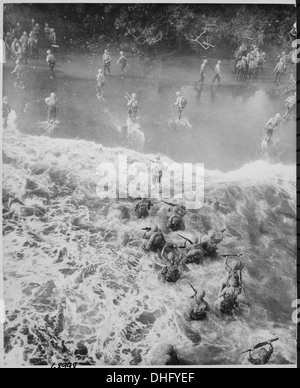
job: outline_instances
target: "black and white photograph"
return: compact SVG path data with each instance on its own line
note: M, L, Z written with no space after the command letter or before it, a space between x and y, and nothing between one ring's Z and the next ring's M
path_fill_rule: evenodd
M2 178L2 231L0 273L0 368L111 368L106 382L126 382L138 385L142 380L138 367L151 369L151 382L161 382L156 367L193 371L197 368L297 368L297 328L300 302L297 298L297 137L296 131L298 46L296 1L277 2L113 2L1 2ZM136 369L125 381L120 367Z

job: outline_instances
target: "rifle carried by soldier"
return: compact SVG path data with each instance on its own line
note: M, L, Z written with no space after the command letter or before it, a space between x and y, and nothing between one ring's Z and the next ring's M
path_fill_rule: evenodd
M126 96L123 97L127 99L127 101L129 101L133 98L132 97L128 92L124 92L126 93Z
M239 257L243 255L241 254L224 254L222 255L219 256L226 258L231 257Z
M183 210L184 210L185 212L186 208L184 205L180 205L165 201L166 200L162 200L162 202L170 206L174 207L178 206L179 207Z
M146 159L152 163L158 163L148 158L144 158Z
M177 234L178 236L182 238L186 241L190 243L192 245L194 245L194 243L189 239L185 237L178 233Z
M195 296L196 296L198 292L192 285L188 280L188 283L193 290L194 291L194 295L192 296L191 297L191 298L195 298Z
M250 352L253 350L255 350L259 348L263 347L267 345L271 342L275 342L279 340L279 338L278 337L271 339L271 340L260 343L255 346L251 349L249 349L243 352L243 354Z

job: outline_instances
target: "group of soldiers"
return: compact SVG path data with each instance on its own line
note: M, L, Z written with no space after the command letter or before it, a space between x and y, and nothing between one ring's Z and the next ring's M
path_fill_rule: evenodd
M290 95L286 100L286 105L285 103L286 111L282 118L281 113L278 113L273 117L269 119L264 128L264 131L265 135L262 142L262 149L266 149L273 145L274 144L273 139L275 132L283 121L287 121L289 119L292 112L295 108L296 104L296 92L290 94Z
M98 72L96 76L97 84L97 97L102 100L104 95L104 90L106 83L106 74L111 75L111 56L108 50L106 48L102 57L102 68L99 68ZM221 65L222 61L219 59L214 69L207 59L204 59L200 69L200 78L195 84L195 89L197 89L197 84L200 82L202 86L204 86L207 67L211 67L214 72L214 76L211 82L211 85L213 85L217 79L219 87L221 84ZM127 100L128 115L130 122L134 124L136 121L138 110L138 102L136 93L130 94L126 93L125 97ZM179 90L176 94L176 102L171 105L176 107L178 112L178 121L180 122L182 118L182 113L185 108L187 104L187 100ZM127 65L127 59L125 56L123 51L121 51L120 56L116 64L120 66L120 76L124 79L124 70Z
M223 230L220 236L216 237L216 233L211 234L204 242L197 238L193 241L180 234L177 235L184 240L184 244L180 246L172 242L167 242L164 234L158 226L154 225L155 226L143 228L144 232L142 246L145 251L159 253L159 257L164 263L161 272L162 278L168 282L176 282L180 277L180 270L183 270L187 264L194 263L200 264L205 257L216 257L217 251L217 246L223 239ZM184 206L162 201L169 207L166 213L167 218L165 227L168 232L177 232L185 229L184 218L186 214L186 210ZM138 198L135 202L135 211L138 218L147 217L152 204L150 200L143 198Z
M166 236L156 224L151 227L143 228L142 246L145 251L158 253L162 262L160 274L164 281L175 283L180 279L181 273L190 264L201 264L206 257L211 258L217 257L218 244L222 242L225 229L211 234L206 239L200 238L189 239L181 234L177 235L185 241L182 245L172 242L168 242ZM244 265L240 255L229 255L222 255L226 259L225 264L226 278L222 281L215 306L217 311L225 315L232 315L239 306L247 304L242 276ZM15 62L16 66L12 73L17 75L17 86L25 88L23 80L23 66L27 64L29 58L37 59L39 51L40 32L40 25L33 20L32 29L30 33L23 32L19 23L6 35L5 42L7 52ZM247 53L248 47L243 43L234 55L235 61L236 80L251 82L257 80L258 75L263 73L266 54L255 45L251 46L251 52ZM190 320L201 321L207 319L207 314L212 311L205 298L206 294L204 290L198 290L190 284L194 292L187 314ZM187 211L185 207L180 205L164 202L168 207L165 228L169 233L183 231L185 227L184 221ZM102 66L97 73L97 97L103 99L106 75L111 75L111 57L109 52L106 48L102 57ZM216 81L221 85L221 63L220 59L214 68L205 58L200 69L200 78L197 82L204 86L207 67L211 67L215 73L211 85ZM153 205L148 198L137 198L134 202L134 210L138 218L147 218ZM265 126L265 137L264 141L267 147L271 145L274 132L281 122L281 114L276 114ZM131 123L136 124L138 105L137 95L127 93L125 97L127 101L128 115ZM250 349L249 361L255 365L268 363L273 351L272 343L268 342L269 350L261 349L256 360L251 353L254 349ZM53 123L56 119L56 108L58 100L54 92L45 100L49 123ZM286 69L288 57L284 52L278 57L278 62L274 70L276 76L275 81L278 85ZM178 120L182 120L182 113L187 104L186 98L178 91L176 95L176 100L174 104L178 111ZM44 37L47 44L52 47L56 45L56 39L55 30L45 24L44 31ZM283 118L288 120L296 101L296 92L286 100L287 110ZM56 59L49 48L46 60L50 70L50 77L53 78ZM11 109L7 97L3 97L3 107L4 129L7 125L7 120ZM124 77L127 60L122 50L116 65L120 65L120 77ZM160 183L163 171L159 156L156 161L157 167L154 173L154 181Z
M41 28L38 22L37 24L34 19L32 19L32 26L29 35L26 31L22 32L22 29L20 23L17 23L15 28L6 34L5 41L5 45L7 57L10 55L12 59L16 60L19 59L22 63L26 64L29 58L38 59L40 42L41 40ZM56 45L56 36L55 29L49 27L48 23L46 23L44 29L44 42L47 46Z
M248 47L244 42L234 54L235 62L236 80L240 81L244 80L250 82L255 81L260 73L263 74L263 66L265 62L265 58L266 54L255 45L251 46L251 52L247 53ZM273 145L273 137L281 122L288 120L296 105L296 93L292 87L290 94L287 98L285 103L286 111L282 118L279 112L273 117L269 119L264 128L264 137L262 143L262 149L266 149ZM286 73L288 61L291 61L291 53L287 55L284 50L277 58L277 63L274 69L275 77L274 81L276 85L279 85L283 75ZM296 82L291 74L291 83L295 86Z
M5 40L7 51L15 61L16 66L12 72L17 78L15 86L25 89L23 74L24 66L28 62L28 58L38 58L38 49L40 30L40 26L32 18L32 30L29 35L25 32L21 35L21 27L19 22L16 27L7 33ZM265 53L255 45L251 46L251 51L247 53L248 48L244 42L234 54L236 77L238 81L244 80L251 82L256 80L259 73L263 74L263 65L265 61ZM105 49L102 58L102 68L100 68L96 76L97 84L97 98L103 99L106 82L106 74L111 75L111 56L107 48ZM207 67L211 67L215 74L211 82L212 86L217 79L219 85L221 85L221 67L222 61L219 60L214 68L207 59L204 59L200 69L200 79L196 81L195 88L199 82L204 85ZM138 102L136 93L126 94L128 116L130 124L135 124L138 112ZM289 56L283 52L278 58L278 62L274 70L276 77L275 83L279 84L282 75L285 71ZM275 121L270 119L265 128L266 134L263 144L263 148L272 145L271 139L278 122L278 116ZM176 101L172 106L177 107L178 117L178 122L181 123L182 117L182 113L187 104L187 100L179 90L176 94ZM56 47L56 39L55 30L46 23L44 29L44 37L47 44ZM56 63L56 59L50 48L47 52L46 61L49 67L50 73L50 78L54 78L54 70ZM124 78L124 71L127 65L127 59L121 50L120 56L116 64L120 66L120 76ZM286 102L287 111L283 119L288 119L292 110L295 105L295 94L289 97ZM52 103L51 108L52 113L48 116L48 121L52 121L49 117L54 111Z
M234 54L235 65L234 70L236 73L236 81L242 81L253 82L258 79L258 75L264 73L263 65L264 66L266 54L255 45L251 46L251 51L247 53L248 48L244 42ZM215 68L209 63L208 59L204 59L200 69L200 77L195 84L195 88L197 91L199 82L202 88L205 82L207 68L211 68L214 73L211 83L211 87L216 80L221 87L221 67L222 61L218 60ZM103 99L103 88L106 83L105 78L106 71L110 76L110 69L111 57L107 49L103 55L103 69L100 67L97 77L97 96ZM275 76L275 82L278 86L282 76L286 71L287 64L290 59L290 55L283 52L278 57L278 62L274 70ZM138 110L138 105L137 96L134 92L131 96L127 93L125 97L127 99L128 115L131 122L135 124ZM187 105L187 100L179 90L176 94L176 101L172 106L177 107L178 117L179 124L182 118L182 113ZM284 120L288 119L295 105L296 97L296 92L287 98L286 103L287 110L284 116ZM127 63L124 53L120 52L120 57L117 64L121 63L121 76L124 77L124 69ZM271 131L269 128L266 136L266 142L270 145ZM267 127L270 128L270 123Z
M250 50L244 42L236 51L234 55L234 71L236 74L236 82L245 81L249 83L257 81L259 75L264 74L264 64L266 61L266 53L259 49L257 45L250 45ZM279 85L282 77L285 73L287 68L287 64L291 59L291 54L287 54L284 50L277 58L277 63L274 69L275 77L274 82Z
M105 79L106 74L111 75L111 63L112 59L108 49L105 49L102 58L102 68L99 68L98 72L96 76L97 84L97 96L100 100L104 98L104 88L106 84L106 77ZM136 122L138 110L138 102L136 93L128 94L127 92L125 97L127 101L127 107L128 117L131 124L135 124ZM120 56L116 64L120 66L120 75L123 79L125 74L125 69L127 65L127 59L123 51L120 51Z
M32 18L31 25L31 31L28 35L25 30L22 34L22 29L20 23L16 24L15 28L11 29L6 35L5 39L6 59L10 57L12 61L14 61L16 66L11 73L16 75L16 82L13 84L18 88L25 89L24 78L24 68L28 63L28 59L38 59L40 42L42 42L49 47L58 47L56 44L56 36L55 29L49 27L48 23L45 23L43 34L42 35L40 25ZM48 121L51 125L56 119L56 109L57 99L55 93L51 93L51 95L45 99L45 107L48 112ZM56 59L51 49L47 50L46 62L50 71L50 78L54 78L54 70L56 63ZM11 111L7 96L3 97L3 108L2 113L4 124L4 128L6 128L9 114Z
M5 40L6 58L10 58L14 61L16 66L11 73L16 75L16 81L15 86L25 90L24 77L24 66L28 64L28 59L38 59L39 53L40 42L44 40L44 44L50 47L56 47L56 34L54 28L49 28L49 26L46 22L44 29L44 35L41 34L41 27L32 18L32 26L29 35L25 30L22 34L22 29L20 23L17 23L15 28L6 34ZM47 56L46 61L50 70L50 77L53 78L54 76L53 70L55 66L56 60L50 48L47 52Z
M105 81L105 77L106 73L111 76L111 60L112 62L111 56L108 50L109 49L105 49L102 58L102 68L99 68L97 76L96 75L97 81L97 95L103 98L103 88L106 82ZM127 65L127 59L125 56L123 51L120 51L120 56L116 64L120 66L120 75L123 79L125 74L125 69Z
M195 83L195 89L198 90L198 86L199 82L201 87L205 84L206 72L209 67L213 72L214 74L210 84L212 86L217 79L218 83L218 86L221 86L221 67L222 61L218 60L214 68L209 61L207 60L209 59L204 59L201 65L200 70L200 75L199 79Z
M143 241L142 245L144 250L159 253L160 258L164 261L164 266L161 273L167 282L176 282L180 277L180 269L184 269L185 266L192 263L200 264L206 256L212 258L217 257L218 244L222 242L225 229L219 232L214 232L204 239L196 237L192 240L178 233L178 236L184 240L184 244L179 246L173 242L167 242L165 236L160 228L156 225L144 228ZM168 232L177 232L185 229L184 218L187 212L184 206L162 201L169 207L166 213L167 217L165 227ZM243 267L237 265L232 268L229 267L226 260L226 268L228 268L229 276L228 284L226 283L226 287L222 285L220 297L224 296L224 300L229 300L230 287L235 287L239 289L241 286L241 274L238 282L235 275L242 271ZM134 203L134 210L138 218L147 218L150 210L153 205L149 199L145 198L137 198ZM231 314L236 306L237 302L236 294L240 295L237 290L231 298L231 309L228 304L224 308L222 302L219 311ZM231 280L234 279L236 283Z
M175 283L180 279L181 271L187 270L187 265L192 263L197 264L201 264L204 258L217 258L218 244L223 241L223 235L226 229L216 232L210 233L205 239L199 238L190 239L178 233L176 234L184 240L184 244L178 244L167 240L166 236L156 224L151 227L143 228L142 247L146 252L152 252L157 253L163 264L155 263L160 269L160 276L164 281ZM225 269L227 273L226 278L222 280L218 295L218 299L214 305L215 310L221 314L230 316L242 306L248 306L242 275L244 267L244 263L242 259L242 254L227 254L220 256L225 258ZM208 303L205 299L206 293L204 290L197 290L189 281L188 283L193 291L192 300L188 305L186 311L187 320L198 321L204 321L212 311ZM168 208L166 212L167 217L165 227L168 232L177 232L185 229L184 218L188 211L184 206L162 201ZM249 362L255 365L263 365L268 363L274 350L272 344L273 339L248 350L249 354ZM148 217L150 210L153 205L150 199L140 197L134 200L134 212L139 219ZM169 361L170 364L178 364L178 357L171 357ZM253 357L253 351L260 348L257 357ZM175 351L172 346L173 356ZM268 349L264 348L269 345Z
M243 81L252 82L257 81L259 73L262 74L264 73L263 65L264 66L266 54L255 45L250 48L251 52L247 52L248 48L244 42L234 54L234 70L236 73L236 81Z

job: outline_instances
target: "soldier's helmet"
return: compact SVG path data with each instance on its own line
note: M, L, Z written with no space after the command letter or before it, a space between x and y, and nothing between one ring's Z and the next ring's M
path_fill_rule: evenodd
M201 290L198 294L196 300L198 302L202 302L202 301L206 295L205 291Z
M229 285L230 286L235 288L238 287L239 284L238 279L236 276L232 276L232 278L231 276L228 283Z
M174 349L172 345L167 345L166 352L168 355L172 355L174 353Z
M195 237L193 240L193 242L196 246L197 243L198 245L200 241L199 237Z
M269 352L264 348L263 348L259 350L258 355L259 359L264 363L267 363L268 361L269 356Z
M278 112L275 116L276 123L277 122L279 122L281 118L280 112L279 114Z

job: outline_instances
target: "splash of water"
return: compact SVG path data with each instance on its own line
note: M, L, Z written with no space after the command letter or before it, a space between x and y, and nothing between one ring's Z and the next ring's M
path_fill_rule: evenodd
M103 365L142 365L163 363L163 351L158 351L166 343L172 343L181 358L190 364L239 364L247 362L242 356L242 351L263 340L276 336L280 337L272 364L296 363L296 328L291 321L291 302L296 296L296 283L295 170L294 166L272 165L264 161L258 161L226 174L216 171L206 171L205 204L201 210L189 212L185 218L186 236L193 236L213 230L227 228L224 241L220 244L219 253L243 253L246 264L244 281L251 309L231 318L220 317L213 309L221 282L226 274L222 258L204 260L203 265L191 265L176 284L161 283L156 267L157 257L141 250L142 227L155 223L163 227L166 211L164 205L158 202L152 207L149 220L136 220L131 201L100 200L96 195L97 178L95 172L100 161L114 162L122 149L109 149L87 141L28 136L14 131L13 115L11 115L8 128L3 134L4 282L7 321L5 325L5 362L10 365L41 365L64 360ZM206 322L189 322L186 318L186 308L190 301L191 291L187 279L197 288L205 289L212 311ZM143 160L143 156L133 151L125 151L134 160ZM179 237L172 233L166 236L168 241L179 242Z

